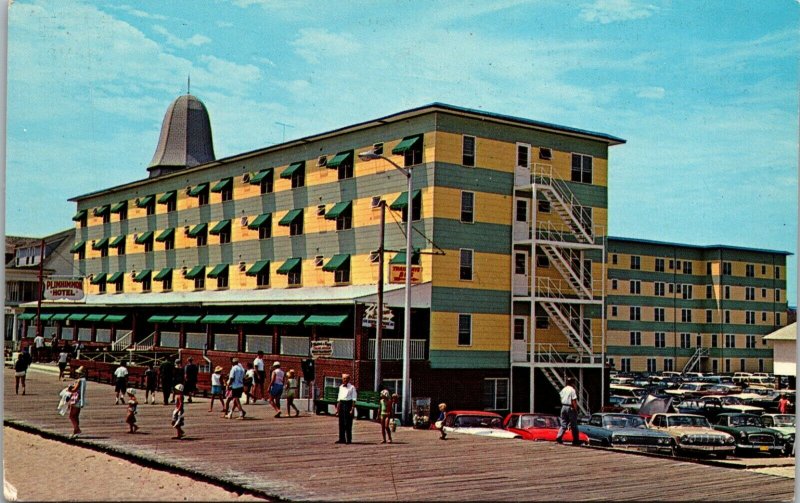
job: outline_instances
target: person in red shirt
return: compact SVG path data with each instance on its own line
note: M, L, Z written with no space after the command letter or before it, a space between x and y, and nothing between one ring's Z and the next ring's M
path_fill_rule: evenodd
M780 398L778 402L778 412L781 414L786 414L788 410L788 407L790 403L785 394L781 394Z

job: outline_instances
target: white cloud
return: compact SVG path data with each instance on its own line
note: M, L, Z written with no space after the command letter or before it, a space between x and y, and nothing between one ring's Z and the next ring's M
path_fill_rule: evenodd
M647 86L639 89L636 95L637 97L651 99L663 99L665 95L665 90L663 87L653 86Z
M176 36L166 28L160 25L152 26L154 31L164 36L168 44L181 48L185 48L191 46L199 46L207 44L213 41L208 37L200 34L196 34L188 38L184 39Z
M332 57L339 57L351 55L361 49L361 44L355 40L351 34L345 33L333 33L323 28L304 28L299 31L299 37L291 43L297 54L311 64L316 64L323 60L326 60Z
M580 13L580 18L588 22L598 22L602 24L607 24L622 21L628 21L650 17L654 12L658 10L656 6L639 2L635 0L595 0L594 4L583 4Z
M165 20L168 18L165 16L151 13L137 9L128 5L115 5L111 3L103 6L112 10L117 10L125 12L133 16L144 19Z

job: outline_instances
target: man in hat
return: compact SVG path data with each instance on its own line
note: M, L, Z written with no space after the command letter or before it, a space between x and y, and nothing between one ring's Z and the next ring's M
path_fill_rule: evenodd
M274 417L278 418L281 416L280 401L284 386L284 379L285 373L280 367L280 362L276 361L273 364L269 391L270 397L269 401L276 413Z
M236 419L244 419L246 412L242 407L240 400L243 393L245 370L237 358L231 358L232 367L228 377L228 385L231 391L231 396L226 400L225 409L227 412L224 416L230 419L234 411L238 408L241 412L240 416ZM231 409L231 402L233 402L233 406Z
M573 445L580 445L580 441L577 420L577 413L578 409L577 400L577 394L575 388L576 383L574 378L570 377L566 379L566 384L560 393L561 405L560 419L561 423L557 433L556 442L562 445L563 441L563 436L569 426L572 435L572 441Z
M352 443L352 431L353 419L355 411L355 403L357 399L357 393L356 389L350 382L350 374L342 374L342 383L339 387L336 408L336 413L339 423L339 440L335 443L340 444L348 444Z

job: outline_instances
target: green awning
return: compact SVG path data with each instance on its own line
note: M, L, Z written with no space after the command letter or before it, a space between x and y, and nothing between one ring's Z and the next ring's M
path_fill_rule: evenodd
M214 269L207 274L207 277L212 278L217 278L222 275L223 275L227 272L229 265L227 264L219 264L214 267Z
M145 208L150 205L151 205L155 197L154 195L149 195L144 197L136 199L136 206L140 208Z
M271 213L264 213L255 218L253 221L248 224L248 228L253 230L261 228L263 226L268 226L271 222Z
M256 276L266 269L268 272L270 264L270 260L260 260L255 263L246 273L247 276Z
M310 315L304 322L304 326L314 326L339 327L348 317L348 315Z
M235 316L231 322L233 324L259 324L263 322L267 315L240 315Z
M200 315L178 315L171 321L174 323L197 323L202 316Z
M233 185L233 178L226 178L221 180L211 188L212 192L218 193L229 188Z
M120 315L108 314L103 321L109 323L119 323L123 321L127 316L128 315Z
M147 320L148 323L168 323L173 320L173 316L171 315L151 315Z
M275 271L279 274L288 274L300 266L302 262L302 258L289 258Z
M122 201L113 205L110 209L111 214L112 213L119 213L124 209L126 209L128 205L128 201L126 200L127 201Z
M285 169L281 172L280 178L286 179L290 179L297 171L304 169L305 161L298 161L300 162L295 162L291 164Z
M87 316L87 314L81 313L73 313L69 315L68 320L71 321L80 321L84 320Z
M414 135L416 136L405 137L397 146L392 149L392 155L401 155L415 146L418 141L421 141L422 137L421 135Z
M407 204L407 191L402 193L401 193L399 197L390 205L390 209L395 210L401 210L406 208ZM415 199L420 197L421 192L418 188L418 190L413 191L412 196Z
M205 265L198 265L189 270L185 275L185 279L195 279L201 277L205 274Z
M170 278L172 273L172 268L167 267L169 268L163 268L153 279L156 281L164 281Z
M93 210L94 216L100 217L108 213L110 209L110 205L103 205Z
M338 270L347 264L349 264L350 256L349 254L336 254L322 267L323 271L333 272Z
M396 253L393 258L389 262L390 264L401 265L405 265L406 261L406 255L405 251L401 251ZM412 265L419 265L420 256L419 252L413 252L411 259Z
M292 326L299 325L305 317L305 315L273 315L266 321L266 325L287 325Z
M173 228L167 228L156 237L156 241L161 242L167 241L173 237L175 229Z
M69 318L70 314L68 313L56 313L52 316L51 321L63 321Z
M208 189L208 183L203 183L196 186L189 190L188 195L191 197L197 197L201 194L206 190Z
M43 321L47 321L51 320L54 314L55 313L42 313L40 317L41 320Z
M110 241L108 246L113 248L117 248L125 243L126 237L125 235L119 235L114 238Z
M79 221L84 219L87 215L88 211L85 209L81 210L79 210L72 218L73 221Z
M122 279L125 273L124 271L118 271L108 276L107 281L109 283L115 283Z
M105 317L107 315L103 314L89 314L85 319L84 321L91 322L98 322L102 321Z
M79 241L74 244L70 250L70 253L77 253L81 250L85 248L86 241Z
M213 235L217 235L229 228L231 223L230 219L224 220L218 222L209 232L209 233Z
M207 315L203 317L200 321L200 323L217 324L226 324L234 316L230 314L225 315Z
M256 175L252 176L249 183L255 185L261 184L263 180L272 174L273 170L272 168L259 171Z
M110 238L106 237L98 241L95 241L92 245L92 249L96 250L100 250L108 247L109 239Z
M169 191L164 194L158 199L158 203L161 204L167 204L176 197L178 191L174 190L173 191Z
M31 320L35 319L37 313L33 312L24 312L17 317L18 320Z
M152 239L154 232L152 231L148 231L141 234L135 239L135 243L139 245L142 245L148 242Z
M293 209L286 213L283 218L279 221L279 225L284 226L290 226L294 220L303 215L303 209Z
M144 269L135 276L134 281L137 282L142 282L148 278L151 274L151 270L149 269Z
M93 285L98 285L106 282L107 273L103 272L96 275L92 278L91 283Z
M352 159L353 155L353 151L347 151L338 153L337 153L335 157L331 160L327 162L327 168L334 169L340 167L338 166L347 161Z
M345 213L349 210L351 210L352 202L350 201L341 201L343 202L336 203L330 210L326 212L324 218L330 220L335 220L341 215Z
M207 223L200 223L202 224L198 224L192 228L188 231L188 236L192 238L195 238L202 233L207 229Z

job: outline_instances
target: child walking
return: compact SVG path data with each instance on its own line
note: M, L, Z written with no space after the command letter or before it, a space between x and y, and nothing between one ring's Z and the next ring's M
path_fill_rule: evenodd
M298 381L295 377L295 371L291 368L286 374L286 387L287 409L287 416L291 418L291 409L295 409L295 415L296 417L300 415L299 410L294 404L294 400L296 396L296 392L298 385Z
M444 430L444 422L446 415L446 411L447 407L445 403L439 403L438 407L440 414L435 424L436 428L440 430L440 440L446 440L446 434Z
M211 400L208 412L213 412L213 405L215 400L219 399L221 405L225 410L224 391L221 374L224 369L220 366L216 366L211 376Z
M127 415L125 421L129 426L129 433L136 433L139 428L136 423L136 417L138 402L136 398L136 391L132 388L128 388L126 392L127 398Z
M182 427L184 424L184 398L183 394L184 388L183 384L177 384L174 386L175 402L175 408L172 414L172 426L176 431L176 435L173 439L181 439L185 436Z
M379 418L381 425L381 431L383 439L381 443L386 443L388 434L388 443L392 443L391 429L390 426L393 416L393 401L390 397L389 390L383 389L380 394L380 407Z

